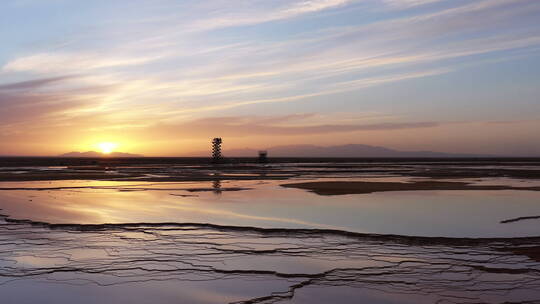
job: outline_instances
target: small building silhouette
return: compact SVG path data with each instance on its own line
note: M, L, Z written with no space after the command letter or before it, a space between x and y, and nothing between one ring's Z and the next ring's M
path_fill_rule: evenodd
M262 150L258 152L258 162L262 163L266 163L268 161L267 156L268 155L267 151L263 150Z

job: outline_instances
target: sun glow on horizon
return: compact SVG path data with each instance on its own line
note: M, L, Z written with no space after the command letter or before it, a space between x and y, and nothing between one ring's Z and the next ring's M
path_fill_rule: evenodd
M101 142L103 143L99 143L98 146L100 150L103 154L109 154L111 153L117 148L118 144L109 142Z

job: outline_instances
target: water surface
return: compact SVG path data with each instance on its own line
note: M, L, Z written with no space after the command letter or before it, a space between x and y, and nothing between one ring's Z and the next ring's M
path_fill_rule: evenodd
M147 222L208 223L223 225L283 228L315 228L334 229L365 233L425 236L472 237L511 237L540 235L539 220L528 220L505 224L499 223L506 219L540 214L540 192L513 190L479 191L409 191L330 196L322 196L302 190L279 187L280 181L238 181L159 183L137 182L81 181L42 181L38 182L0 182L0 188L15 188L24 190L0 190L0 208L11 217L53 223L75 223L86 224ZM397 180L396 176L377 180Z

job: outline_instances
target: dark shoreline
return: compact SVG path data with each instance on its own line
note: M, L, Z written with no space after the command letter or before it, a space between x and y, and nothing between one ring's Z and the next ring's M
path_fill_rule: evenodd
M82 165L118 165L169 164L211 164L211 157L139 157L113 158L103 157L99 158L73 157L56 157L44 156L40 157L30 156L0 156L0 167L21 166L59 166ZM518 165L523 162L540 164L540 157L479 157L447 158L417 158L413 157L409 158L364 157L354 158L328 158L322 157L318 158L308 157L270 157L268 159L269 164L280 163L349 163L351 162L368 164L373 163L426 163L446 165L450 165L469 164L474 163L484 165L495 165L503 163L511 163L514 165ZM245 163L258 163L257 157L232 157L226 159L222 165Z
M209 158L83 158L34 157L0 157L0 181L80 180L134 181L161 182L242 180L285 180L293 178L308 178L338 175L342 177L364 177L368 175L387 175L439 179L482 178L501 177L523 179L540 179L540 158L364 158L270 158L269 163L258 163L256 158L231 158L220 164L212 164Z

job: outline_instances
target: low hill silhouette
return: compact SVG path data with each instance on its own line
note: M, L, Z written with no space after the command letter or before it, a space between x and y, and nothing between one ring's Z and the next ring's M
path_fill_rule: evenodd
M89 158L108 157L119 158L126 157L142 157L142 155L136 154L127 153L119 152L114 152L107 154L102 153L94 151L80 152L75 151L67 153L58 156L63 157L91 157Z
M396 158L407 157L488 157L492 155L464 154L427 151L401 151L383 147L358 144L346 144L348 145L327 146L305 145L295 145L279 146L262 149L253 149L249 148L224 150L223 154L228 157L253 157L257 156L259 150L267 150L269 157L350 157L365 157L369 158L376 157L394 157ZM200 152L192 155L203 156L209 154Z

